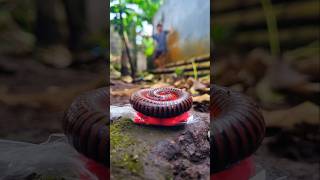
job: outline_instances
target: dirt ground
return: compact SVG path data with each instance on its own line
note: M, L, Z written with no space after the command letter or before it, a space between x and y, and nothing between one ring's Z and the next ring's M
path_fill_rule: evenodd
M31 57L0 57L0 115L1 119L0 128L0 138L18 141L23 141L35 143L39 143L45 141L51 133L62 133L61 120L64 112L72 101L74 97L85 91L103 86L105 86L105 62L101 59L95 60L90 63L84 64L78 64L66 69L57 69L46 66L36 61Z

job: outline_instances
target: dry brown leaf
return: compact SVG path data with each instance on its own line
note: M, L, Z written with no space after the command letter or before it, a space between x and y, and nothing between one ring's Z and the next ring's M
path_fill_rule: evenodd
M196 90L201 90L207 88L207 86L198 81L195 80L193 83L193 86L192 87Z
M132 83L133 81L132 77L130 76L122 76L121 79L122 81L128 83Z
M284 110L270 111L272 112L265 111L263 112L266 123L268 127L278 127L283 128L290 129L294 128L295 125L301 123L305 123L319 125L320 121L319 116L319 106L316 105L310 102L305 102L301 104L289 109Z
M194 78L190 77L186 80L186 84L188 84L191 88L192 84L193 86Z
M264 78L256 85L255 90L257 96L264 106L266 106L284 104L285 96L273 90L270 86L269 81L265 78Z
M203 83L204 84L209 85L210 83L210 75L209 75L199 78L199 82Z
M174 84L175 87L180 88L189 88L188 84L187 84L185 79L179 79L181 80L177 80Z
M169 87L174 87L169 84L161 81L151 86L150 88L156 88Z
M117 90L112 90L111 88L110 94L113 96L131 96L132 93L140 89L141 88L130 88L132 89Z
M199 93L200 92L196 91L193 87L189 89L189 92L193 95L198 95Z
M293 69L290 65L286 63L281 61L273 64L270 66L266 75L268 79L271 88L281 90L291 90L300 85L306 84L308 80L307 81L307 76L304 75Z
M154 75L152 74L148 74L147 76L143 77L143 80L148 81L150 81L154 79Z
M210 101L210 95L208 94L204 94L204 95L193 97L191 98L193 98L193 102L196 102L201 103L205 101Z
M296 86L291 88L291 91L299 94L309 95L310 94L319 93L320 91L320 84L318 83L307 82L307 83L299 85Z
M318 77L320 76L320 72L319 70L320 64L319 57L315 57L311 58L307 58L302 60L296 61L293 65L297 70L303 73L311 76Z

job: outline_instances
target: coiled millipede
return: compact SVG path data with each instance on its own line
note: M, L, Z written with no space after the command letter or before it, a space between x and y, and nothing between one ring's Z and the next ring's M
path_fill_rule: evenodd
M65 114L63 120L63 128L69 142L74 146L76 150L88 157L108 167L109 167L109 150L110 144L109 133L108 104L109 98L106 88L102 88L84 94L76 98L71 105L69 109Z
M249 98L239 93L231 91L225 88L213 85L211 87L211 94L210 109L211 113L210 136L210 161L211 173L215 173L227 168L253 154L257 149L263 140L265 133L265 123L262 114L261 114L258 106Z
M192 106L192 98L188 92L175 88L156 88L154 89L143 89L134 93L130 98L130 102L135 110L144 114L150 116L161 118L167 118L176 116L181 114L189 110Z
M143 124L163 125L168 126L173 126L187 121L189 115L188 112L192 106L192 99L191 95L187 92L181 89L165 87L166 88L155 88L143 89L133 93L130 99L130 102L133 108L138 112L136 116L141 117Z

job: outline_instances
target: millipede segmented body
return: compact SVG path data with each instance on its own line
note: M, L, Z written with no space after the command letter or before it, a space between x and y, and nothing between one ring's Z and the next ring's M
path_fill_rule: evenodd
M106 88L102 88L84 94L75 99L71 105L69 109L65 114L63 120L63 125L64 131L67 137L69 142L81 153L88 157L97 161L109 167L109 128L107 125L109 124L108 115L108 104L109 98Z
M183 113L189 111L192 106L192 99L191 95L187 92L180 89L174 88L156 88L152 89L143 89L133 93L130 99L130 103L135 110L145 115L160 118L168 118L177 116Z
M249 98L239 93L231 91L226 88L215 86L217 85L211 85L211 100L210 109L211 113L210 142L211 150L210 154L211 162L211 173L215 173L231 166L235 163L253 154L257 149L263 140L265 133L265 123L258 106Z

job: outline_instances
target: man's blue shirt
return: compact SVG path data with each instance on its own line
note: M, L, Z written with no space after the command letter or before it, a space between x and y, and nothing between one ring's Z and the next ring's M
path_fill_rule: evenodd
M155 34L152 36L156 41L157 42L156 51L165 52L167 51L167 42L166 37L169 32L167 31L162 31L162 32Z

